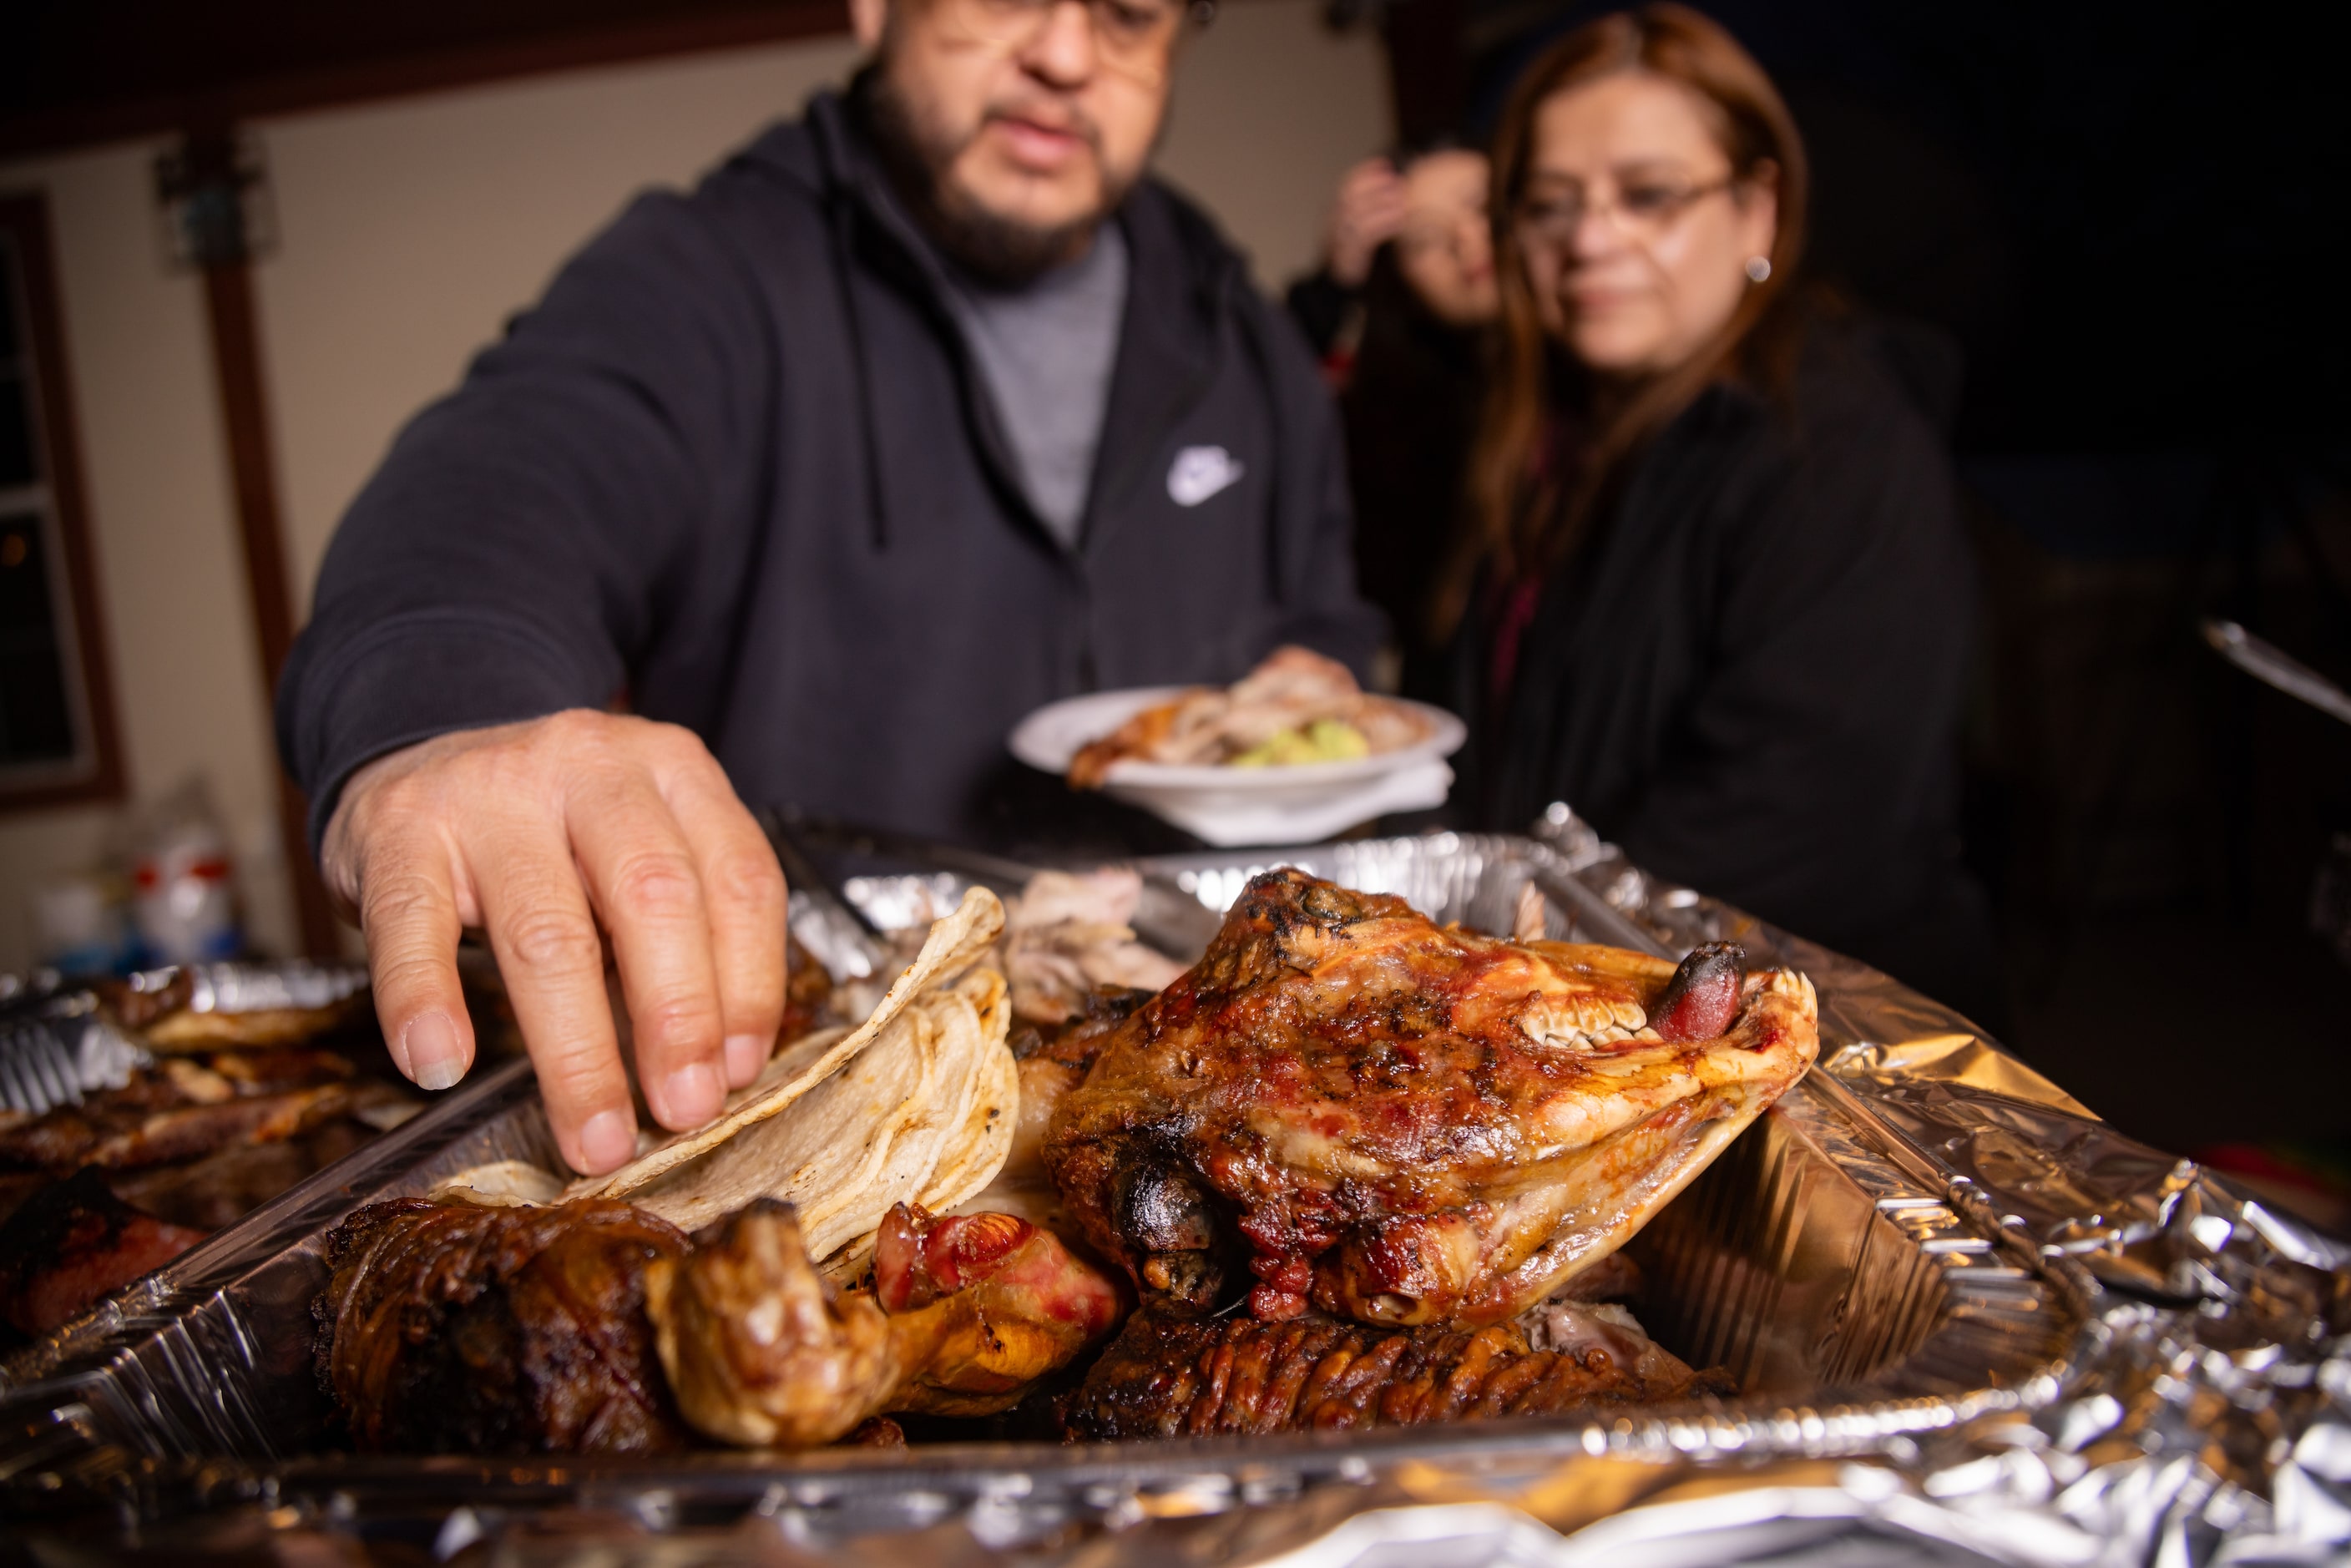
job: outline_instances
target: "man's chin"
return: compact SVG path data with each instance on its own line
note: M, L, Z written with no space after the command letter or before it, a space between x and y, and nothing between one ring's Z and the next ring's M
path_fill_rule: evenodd
M962 266L991 282L1017 286L1082 255L1106 213L1097 187L1081 196L1039 201L1034 188L1002 193L956 180L942 190L935 218L937 241Z

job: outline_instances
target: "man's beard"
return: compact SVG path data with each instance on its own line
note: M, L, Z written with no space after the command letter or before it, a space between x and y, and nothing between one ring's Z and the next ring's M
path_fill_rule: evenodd
M1099 131L1089 120L1075 115L1073 128L1092 150L1104 188L1097 208L1061 225L1039 225L987 209L951 179L951 167L987 123L958 141L927 127L887 71L886 62L869 68L856 86L864 122L897 194L941 251L978 279L998 287L1018 287L1082 254L1093 232L1123 199L1134 177L1120 178L1102 157Z

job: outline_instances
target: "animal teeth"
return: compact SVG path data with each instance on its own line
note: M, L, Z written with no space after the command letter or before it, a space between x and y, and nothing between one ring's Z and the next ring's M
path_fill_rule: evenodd
M1531 1004L1519 1019L1521 1031L1537 1043L1562 1050L1620 1042L1640 1037L1646 1025L1645 1011L1636 1004L1592 996L1543 998Z

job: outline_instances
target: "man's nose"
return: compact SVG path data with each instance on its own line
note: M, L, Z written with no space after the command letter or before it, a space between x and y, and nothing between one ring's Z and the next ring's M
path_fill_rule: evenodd
M1083 85L1094 73L1097 64L1097 43L1090 8L1081 0L1056 0L1048 6L1041 26L1022 53L1021 63L1031 73L1054 86L1072 88Z

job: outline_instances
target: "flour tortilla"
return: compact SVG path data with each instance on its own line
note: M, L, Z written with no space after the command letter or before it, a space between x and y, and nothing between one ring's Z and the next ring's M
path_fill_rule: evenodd
M1003 927L1004 909L994 894L977 885L967 892L955 913L934 924L916 959L897 977L864 1025L820 1047L817 1036L797 1042L770 1063L759 1082L707 1125L674 1135L614 1172L573 1182L564 1197L629 1197L803 1101L877 1044L923 991L968 967L987 951ZM894 1062L887 1071L860 1078L864 1087L855 1103L872 1117L879 1085L923 1070L919 1060ZM883 1142L871 1168L877 1169L895 1134L901 1100L888 1103L884 1125L866 1123L860 1132ZM844 1102L800 1118L820 1124L838 1119L849 1107ZM911 1051L926 1048L910 1039L899 1049Z

